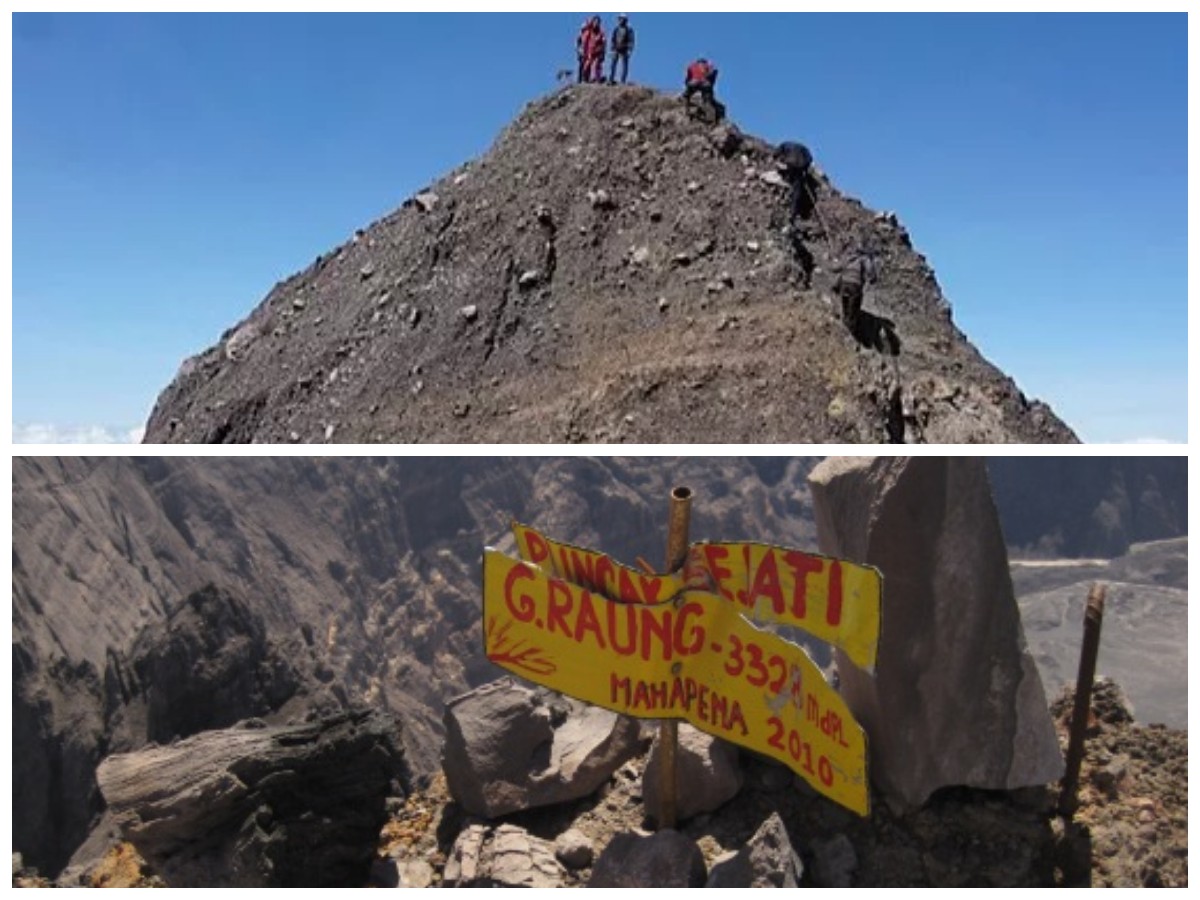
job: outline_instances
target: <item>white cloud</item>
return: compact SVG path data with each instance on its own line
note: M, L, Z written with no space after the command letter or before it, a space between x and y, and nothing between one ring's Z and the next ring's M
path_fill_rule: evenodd
M13 444L131 444L140 442L144 432L144 426L128 428L94 425L66 425L33 423L29 424L13 424Z

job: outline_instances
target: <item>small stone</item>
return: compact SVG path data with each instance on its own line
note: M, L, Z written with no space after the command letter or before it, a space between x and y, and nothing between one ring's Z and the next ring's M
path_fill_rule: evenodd
M298 297L292 300L292 308L298 311L302 310L306 308L306 301L302 298Z
M453 415L457 418L463 418L467 416L470 410L470 404L465 402L455 404L453 411Z
M726 271L724 271L720 274L719 279L726 287L731 288L734 286L734 281L730 273Z
M433 868L427 861L419 859L398 860L396 864L399 877L399 887L406 888L424 888L431 887L433 883L434 872Z
M658 209L650 211L649 216L650 221L655 222L661 222L663 218L663 213Z
M419 308L414 307L409 316L409 323L411 327L416 327L420 321L421 315Z
M469 305L459 309L460 316L468 322L472 322L478 317L478 310L476 305Z
M420 394L423 389L423 381L418 379L414 384L411 389L412 394L415 396Z
M696 257L704 257L713 253L716 247L716 243L714 239L710 237L697 240L693 245L693 251Z
M453 182L456 186L465 183L469 178L469 173L463 173L454 177Z
M414 204L423 212L427 213L433 210L439 201L439 196L433 192L429 191L417 194L413 199Z
M331 440L333 436L336 429L336 425L331 423L326 426L324 434L324 437L327 442Z
M538 285L542 278L541 270L533 269L522 272L518 279L518 288L526 290Z
M577 829L571 828L557 837L554 844L556 858L569 869L575 870L589 867L592 863L594 858L594 848L590 839Z
M633 119L629 117L626 117L621 119L619 123L622 128L631 129L636 125Z
M376 302L377 307L383 307L389 304L393 299L393 295L391 291L386 291L380 295Z
M746 245L747 250L752 253L758 253L761 247L759 241L749 241Z
M366 281L373 277L375 273L375 269L373 265L369 264L362 267L359 272L360 280Z
M760 174L759 179L764 183L772 186L781 187L787 187L787 182L778 171L772 170Z
M659 297L658 300L657 305L660 312L665 312L669 307L669 303L666 297Z
M587 193L587 198L593 209L608 210L616 209L616 203L607 191L603 189L596 189Z
M548 226L553 224L553 217L552 212L548 206L544 205L538 205L535 209L534 213L535 217L540 224Z
M686 252L678 252L672 258L672 263L677 266L684 267L690 265L692 258L690 254Z
M693 180L688 182L686 186L687 193L694 193L698 192L702 188L699 182Z
M640 266L646 264L650 258L650 249L645 246L641 246L634 249L630 258L632 264Z
M705 288L706 292L712 294L719 293L724 289L724 285L719 281L713 281L706 282Z

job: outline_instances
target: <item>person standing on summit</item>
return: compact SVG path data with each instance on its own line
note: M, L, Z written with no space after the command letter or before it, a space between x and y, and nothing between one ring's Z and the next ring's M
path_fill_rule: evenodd
M604 78L604 63L606 52L606 41L604 31L599 16L593 16L586 23L577 40L577 53L581 61L580 76L581 83L602 83Z
M612 34L612 47L613 53L609 77L609 82L615 85L618 60L621 65L621 76L620 83L624 85L627 81L629 61L635 46L635 34L624 13L617 16L617 24Z

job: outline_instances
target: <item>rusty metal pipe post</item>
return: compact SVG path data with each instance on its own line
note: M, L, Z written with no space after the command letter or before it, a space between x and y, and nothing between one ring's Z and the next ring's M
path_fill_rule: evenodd
M1094 584L1089 594L1084 617L1084 633L1071 722L1065 774L1062 781L1058 807L1061 815L1069 819L1077 808L1078 783L1090 710L1090 704L1099 646L1106 591L1104 584Z
M675 828L677 817L677 766L678 724L675 719L660 722L660 745L661 805L657 815L659 830ZM686 558L689 540L691 501L693 494L689 487L679 486L671 491L666 566L666 572L673 572L682 566Z

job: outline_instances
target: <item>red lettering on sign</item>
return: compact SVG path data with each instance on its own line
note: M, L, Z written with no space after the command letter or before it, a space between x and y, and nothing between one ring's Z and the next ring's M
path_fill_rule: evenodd
M620 702L622 706L628 707L629 703L631 688L631 679L628 677L621 677L614 673L610 673L610 699L612 703L617 704L619 696L623 698Z
M641 603L641 598L630 574L626 569L622 568L619 571L619 592L620 600L627 603Z
M827 623L831 626L836 626L840 624L842 613L843 600L842 569L839 560L832 560L830 564L829 585L829 598L827 608Z
M595 587L594 564L594 558L585 551L570 550L569 555L571 567L567 572L567 578L577 584L589 587Z
M511 568L505 580L505 602L509 611L516 620L526 623L532 620L535 614L535 604L533 598L523 593L514 597L514 589L517 581L521 579L531 579L535 577L533 571L526 564L518 564Z
M571 630L566 618L573 608L573 598L569 587L561 581L556 579L551 579L548 583L549 588L547 624L547 630L553 634L556 630L556 626L564 635L571 636Z
M688 631L688 620L692 617L702 617L704 613L704 608L700 603L685 603L679 610L675 629L674 640L675 646L680 655L688 655L698 653L703 649L706 638L705 629L700 625L692 625ZM685 634L690 638L685 645Z
M550 559L550 548L541 535L529 530L522 531L526 541L528 554L532 563L538 565L545 560Z
M585 634L590 632L594 634L597 645L602 649L606 649L606 643L600 628L600 623L595 611L591 595L586 591L581 591L580 606L575 629L574 638L576 642L581 643Z
M613 650L623 656L629 656L635 652L637 645L637 609L634 605L611 602L605 603L609 638ZM626 638L624 644L620 640L617 621L618 611L624 611Z
M768 550L759 565L746 606L753 608L761 595L771 601L772 608L776 615L783 614L785 607L775 554L772 550Z
M610 600L618 599L610 582L614 581L614 567L612 561L606 556L602 556L597 560L595 568L595 576L597 580L596 589Z
M791 569L793 574L794 584L792 603L792 617L802 621L807 615L807 574L820 572L823 567L823 560L795 551L784 554L784 559Z
M714 581L718 591L726 599L731 601L735 599L723 582L731 576L731 570L722 566L720 562L728 558L728 548L711 544L704 547L709 572Z
M660 618L648 610L643 610L641 628L642 632L641 657L645 661L651 659L652 644L655 637L659 640L662 651L661 659L669 661L672 657L673 617L670 610L664 610Z
M662 585L662 579L655 577L650 577L639 574L638 577L641 589L641 602L648 604L653 604L657 602Z

